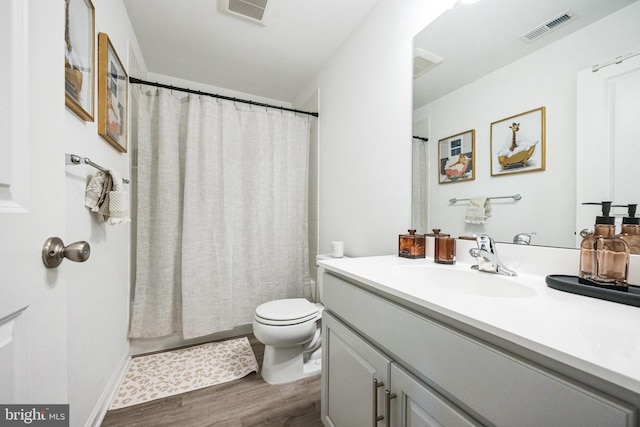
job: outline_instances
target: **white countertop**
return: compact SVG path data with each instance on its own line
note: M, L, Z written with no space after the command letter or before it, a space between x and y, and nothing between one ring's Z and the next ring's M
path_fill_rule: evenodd
M640 394L640 308L564 292L546 287L545 276L556 272L545 272L544 276L522 275L513 278L470 270L470 264L443 265L435 264L432 259L409 259L391 255L359 258L339 258L320 261L319 266L360 282L373 288L395 296L515 343L521 346L587 372ZM465 291L475 286L482 286L483 280L488 288L496 281L498 291L492 297ZM454 284L448 290L441 277L446 274L458 277L468 285L461 288ZM505 289L510 296L500 297L500 289ZM517 291L508 292L508 285L513 285ZM433 277L438 277L436 285Z

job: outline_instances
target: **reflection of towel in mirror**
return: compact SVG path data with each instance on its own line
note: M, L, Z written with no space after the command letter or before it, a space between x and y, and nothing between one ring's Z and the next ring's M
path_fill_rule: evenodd
M465 223L478 224L484 224L487 218L491 217L491 209L490 200L485 197L475 197L470 199L469 204L466 211L465 218Z

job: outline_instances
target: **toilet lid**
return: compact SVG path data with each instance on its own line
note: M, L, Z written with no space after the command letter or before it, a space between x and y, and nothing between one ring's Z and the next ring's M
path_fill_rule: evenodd
M256 308L256 315L261 318L271 320L281 321L292 320L303 320L316 316L318 312L318 307L307 300L303 298L294 298L292 299L283 299L271 301L262 304Z

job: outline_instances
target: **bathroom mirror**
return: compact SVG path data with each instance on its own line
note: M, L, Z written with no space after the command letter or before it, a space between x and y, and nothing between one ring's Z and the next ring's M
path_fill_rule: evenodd
M603 159L597 172L607 176L616 156L608 157L613 147L589 148L585 154L577 123L585 121L577 100L584 96L578 86L578 75L598 64L611 64L610 69L616 68L615 58L640 50L639 39L640 4L634 0L530 0L519 2L508 0L482 0L470 5L458 3L430 24L414 38L413 113L413 135L430 139L426 142L413 138L413 194L412 207L413 227L423 234L437 228L456 237L488 232L498 241L511 243L518 233L534 233L529 242L534 245L576 248L580 240L579 231L591 228L598 211L596 206L583 206L582 202L604 200L612 196L618 204L640 202L631 190L615 191L610 188L592 192L577 185L581 174L594 175L594 171L581 167L578 158ZM491 167L492 124L503 122L507 125L541 106L545 109L541 125L545 144L545 167L530 171L526 168L492 176ZM475 179L440 183L441 161L438 157L438 142L451 136L471 131L475 131L474 165ZM491 211L484 224L465 223L470 197L500 197L490 201ZM617 182L640 182L640 167L615 172ZM625 210L619 207L614 212L617 218L624 216Z

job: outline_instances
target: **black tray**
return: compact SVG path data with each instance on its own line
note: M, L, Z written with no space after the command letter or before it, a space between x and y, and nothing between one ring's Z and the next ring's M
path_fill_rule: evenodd
M546 278L547 285L551 288L563 291L601 299L628 305L636 306L640 307L640 286L628 285L628 292L607 289L579 283L577 276L559 275L548 275Z

